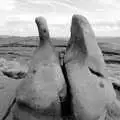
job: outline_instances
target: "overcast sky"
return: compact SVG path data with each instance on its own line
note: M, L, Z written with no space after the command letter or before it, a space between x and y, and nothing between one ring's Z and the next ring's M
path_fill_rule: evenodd
M96 36L120 36L120 0L0 0L0 35L12 35L25 36L38 35L37 28L34 21L35 17L40 16L44 16L47 20L50 31L51 36L61 36L65 37L69 36L70 31L69 29L71 21L71 18L73 14L80 14L84 16L88 19L92 26Z

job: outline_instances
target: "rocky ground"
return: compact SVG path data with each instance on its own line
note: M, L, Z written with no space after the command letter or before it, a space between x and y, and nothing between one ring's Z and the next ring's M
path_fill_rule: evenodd
M16 46L18 47L0 47L0 120L11 120L11 116L4 118L5 115L9 114L9 108L13 101L15 97L15 91L20 82L24 76L23 72L24 73L27 73L28 67L27 69L27 64L29 61L32 55L35 48L31 47L20 47ZM108 70L110 79L113 80L118 80L119 82L120 76L120 49L119 45L107 43L100 43L99 45L103 52L104 58L107 64L106 65L106 69ZM63 50L63 48L57 47L58 51ZM22 72L21 73L23 74L16 74L18 73ZM12 74L12 77L10 76L11 77L8 76ZM22 77L20 76L23 75Z

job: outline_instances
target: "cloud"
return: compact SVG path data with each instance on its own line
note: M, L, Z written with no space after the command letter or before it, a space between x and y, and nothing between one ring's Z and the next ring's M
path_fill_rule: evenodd
M7 33L9 35L24 36L34 36L34 35L38 36L38 30L36 25L34 21L27 21L16 19L12 20L10 20L2 27L0 27L0 33L4 34ZM64 37L68 37L69 35L69 25L65 24L67 25L63 24L48 24L48 26L51 38L52 37L60 37L60 36Z
M98 0L98 2L101 2L99 3L110 5L114 3L115 5L116 0Z
M97 37L98 36L113 36L111 35L115 36L119 36L119 34L118 34L120 31L120 21L112 22L108 21L104 21L100 22L101 21L97 22L93 24L92 23L92 27Z
M26 13L30 13L28 12L33 13L38 14L38 13L42 15L45 14L51 14L49 13L54 14L52 13L56 14L60 14L68 16L74 14L72 13L86 14L90 13L86 11L81 9L80 7L75 7L77 6L72 3L75 3L71 1L73 0L58 0L60 1L56 0L18 0L16 3L16 11L17 9L16 13L20 10L22 9L23 10L19 12L23 13L22 12L25 14Z
M105 31L112 33L111 31L118 31L120 30L120 4L119 0L88 0L90 1L84 0L34 0L3 0L0 5L0 13L1 17L0 22L0 34L7 33L5 34L22 35L37 35L37 30L34 21L36 16L41 16L45 17L48 23L49 29L50 27L50 32L52 36L65 36L69 35L71 20L73 14L80 14L84 16L88 19L94 30L97 35L100 33L101 35L105 33L107 32ZM117 33L119 36L118 32L115 33Z
M69 37L70 33L70 25L66 24L68 25L62 25L64 24L59 25L61 24L57 24L55 25L49 25L50 35L53 37Z
M112 22L108 21L110 22L104 21L100 22L98 22L94 24L92 24L92 27L97 37L98 36L119 36L120 30L120 21Z
M17 21L27 21L34 22L36 17L38 16L42 16L45 17L46 21L47 19L47 23L52 25L59 24L66 24L70 23L71 17L72 16L68 17L65 15L61 15L54 13L52 14L46 14L42 15L38 14L27 14L13 15L7 17L7 21L9 22L10 21L14 21L12 22Z
M4 0L0 1L1 2L0 5L0 10L10 11L11 10L15 8L15 4L14 6L15 1L13 0Z
M7 22L4 26L0 28L0 32L2 32L2 34L8 33L6 34L10 35L23 36L27 36L36 34L37 36L36 32L37 34L37 29L35 25L36 24L31 23L33 22L25 21L11 21Z

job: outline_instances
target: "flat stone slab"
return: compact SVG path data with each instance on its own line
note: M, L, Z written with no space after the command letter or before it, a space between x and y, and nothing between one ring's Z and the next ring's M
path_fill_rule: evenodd
M4 115L5 115L9 107L13 101L15 97L15 91L21 80L14 80L0 75L0 120L2 120Z

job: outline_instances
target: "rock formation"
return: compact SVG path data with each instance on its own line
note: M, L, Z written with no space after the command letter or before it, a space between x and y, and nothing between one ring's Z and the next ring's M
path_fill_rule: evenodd
M19 86L16 91L16 103L12 111L14 118L12 119L17 120L15 119L24 120L61 120L62 118L61 108L61 104L64 100L66 95L66 86L63 74L60 65L58 57L52 44L50 40L49 33L46 20L42 17L39 17L35 19L38 29L40 42L39 44L39 48L35 51L31 61L29 65L29 68L28 73L24 80L23 80Z
M71 31L71 35L64 58L64 65L66 69L67 75L71 90L72 98L72 105L74 114L76 118L76 120L112 120L119 120L120 118L120 102L117 100L115 91L114 90L111 82L106 78L104 69L105 65L100 48L99 48L95 39L94 33L87 19L84 17L80 15L73 15L72 20Z

